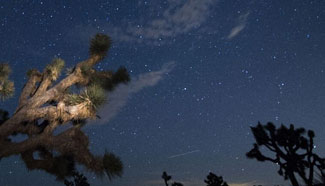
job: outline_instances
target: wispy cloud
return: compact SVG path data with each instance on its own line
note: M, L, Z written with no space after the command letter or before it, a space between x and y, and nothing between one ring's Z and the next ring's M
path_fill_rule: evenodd
M119 32L122 40L135 40L139 42L146 40L153 42L157 40L171 37L175 37L179 35L187 32L199 27L207 19L211 5L217 1L215 0L190 0L184 1L168 0L169 5L163 13L161 18L154 19L150 21L142 27L138 27L135 25L129 25L125 32Z
M168 158L174 158L187 155L201 151L199 150L193 150L195 151L191 151L179 154L169 156Z
M168 6L161 13L159 17L151 19L149 18L144 19L140 17L138 20L126 23L122 21L121 25L112 25L108 23L100 25L100 29L91 25L78 25L70 35L74 36L76 32L80 33L80 37L87 38L97 32L100 31L108 32L115 41L130 42L134 42L154 45L166 43L170 39L189 32L196 29L201 28L202 24L206 21L213 6L218 0L167 0ZM139 20L147 20L144 22Z
M163 78L165 74L169 73L170 71L174 69L175 65L175 62L170 62L163 65L161 69L157 71L154 71L142 74L132 79L130 83L126 85L122 85L116 88L116 90L109 95L109 99L107 104L100 109L99 114L102 118L100 120L96 120L95 122L100 124L104 124L108 122L115 116L120 112L121 108L123 108L126 104L128 99L132 94L136 93L145 88L154 86L160 82Z
M233 39L235 37L245 28L247 23L247 19L250 13L248 11L247 13L240 16L239 17L237 21L237 22L236 26L232 28L227 38L229 39Z

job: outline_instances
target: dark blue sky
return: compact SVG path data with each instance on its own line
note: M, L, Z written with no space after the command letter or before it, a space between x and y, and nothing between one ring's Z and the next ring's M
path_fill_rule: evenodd
M222 176L231 185L242 184L251 185L259 183L266 185L281 184L288 185L276 172L277 168L270 163L262 163L246 159L245 154L252 146L254 140L249 127L261 122L273 121L276 125L293 123L297 126L315 130L316 151L325 155L324 116L325 104L325 2L321 0L268 1L264 0L240 1L228 0L198 0L134 1L122 0L100 1L10 1L0 0L0 60L10 63L13 73L11 77L15 82L16 93L14 97L4 102L0 102L0 107L13 112L17 104L20 91L26 80L25 72L31 68L43 69L55 55L65 60L68 68L87 58L89 39L97 32L109 34L115 42L108 56L97 68L115 70L122 65L128 69L133 80L127 87L123 86L107 97L111 101L100 110L101 120L92 122L85 129L90 138L92 152L101 154L107 149L120 156L125 166L124 176L110 183L105 179L100 179L91 174L86 174L92 186L113 185L154 186L163 185L161 175L164 170L171 174L174 178L188 186L204 185L203 180L210 171ZM17 157L2 159L0 166L0 185L16 186L23 182L25 186L48 185L63 185L55 181L54 177L42 172L35 171L27 172L23 162Z

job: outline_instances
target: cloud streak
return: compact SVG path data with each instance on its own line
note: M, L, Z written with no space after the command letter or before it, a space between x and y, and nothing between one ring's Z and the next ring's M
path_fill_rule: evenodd
M99 111L99 114L101 118L100 120L96 120L95 122L99 124L105 124L109 122L112 118L114 118L127 103L128 98L133 94L138 92L147 87L151 87L156 85L163 79L164 75L168 73L173 70L175 66L175 62L170 62L165 64L164 64L160 70L156 71L154 71L142 74L134 78L132 78L132 80L129 84L125 85L121 85L116 88L110 95L108 99L108 104L104 105Z
M112 38L117 41L142 43L152 45L165 44L163 43L172 42L168 39L174 38L182 34L185 34L193 30L200 28L208 18L213 6L218 0L167 0L168 5L161 13L159 17L151 19L143 23L140 21L136 21L132 23L123 23L119 26L112 25L108 23L102 24L100 29L90 25L78 25L70 35L74 36L77 31L81 37L86 38L99 31L107 31ZM140 17L138 20L145 20Z
M193 150L195 151L191 151L179 154L173 155L168 157L169 159L178 157L187 155L201 151L199 150Z
M233 39L235 37L245 28L247 23L247 19L250 13L248 11L246 14L239 16L238 20L237 21L237 25L231 29L231 30L227 38L229 39Z
M185 33L193 29L200 27L201 24L204 23L208 16L211 5L216 2L213 0L191 0L183 1L169 0L169 5L163 13L161 18L154 19L149 22L143 27L138 28L133 25L129 25L126 32L124 34L137 40L145 39L152 40L156 40L161 38L172 37L176 37L177 35Z

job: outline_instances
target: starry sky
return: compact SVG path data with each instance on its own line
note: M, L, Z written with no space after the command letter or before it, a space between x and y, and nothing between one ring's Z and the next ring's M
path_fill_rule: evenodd
M269 163L262 163L245 158L245 153L251 149L254 139L249 126L255 126L259 120L263 123L270 121L277 125L294 123L295 126L315 130L316 153L325 154L325 71L325 0L297 0L287 1L249 0L245 1L227 0L107 0L42 1L30 0L18 1L0 0L0 61L9 63L13 71L11 78L15 83L16 93L12 98L0 103L0 108L13 112L17 104L20 91L26 81L25 72L31 68L43 69L55 56L65 60L66 66L71 67L88 57L89 39L98 32L110 35L114 42L107 58L95 68L116 70L120 66L125 66L130 73L132 80L127 86L121 86L114 92L108 95L109 101L99 112L101 120L91 121L84 129L90 139L91 152L102 154L107 150L113 152L121 158L125 167L123 177L110 182L85 171L91 185L96 186L108 185L117 186L127 185L140 186L163 186L161 175L165 170L176 180L188 186L197 186L204 185L203 180L210 171L222 176L230 185L277 184L289 185L277 173L277 167ZM26 186L37 186L41 185L58 186L63 184L55 181L55 177L40 171L28 171L18 156L3 159L0 164L0 186L18 186L22 180Z

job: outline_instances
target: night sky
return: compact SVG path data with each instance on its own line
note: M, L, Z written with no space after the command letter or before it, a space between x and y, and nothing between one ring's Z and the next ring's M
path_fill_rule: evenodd
M84 172L92 186L110 185L115 186L163 186L162 172L167 171L173 178L187 186L204 186L203 180L210 171L222 176L231 185L251 185L256 184L271 185L278 184L289 185L277 173L277 167L270 163L263 163L247 159L244 154L252 148L254 138L250 131L250 126L255 126L259 120L263 123L270 121L277 125L293 123L295 126L315 130L316 152L324 156L325 152L325 9L325 0L298 0L286 1L252 0L248 1L222 0L167 0L53 1L20 1L0 0L0 61L9 63L13 72L10 78L15 82L16 93L12 98L0 103L0 108L13 112L17 105L20 92L26 81L26 71L31 68L43 69L55 56L65 60L67 67L73 67L77 62L87 59L90 38L98 32L110 35L114 42L108 56L95 68L116 70L120 66L125 66L130 73L132 80L127 86L121 86L114 92L108 95L109 102L99 112L100 120L92 121L84 129L90 139L91 152L102 154L107 150L113 152L121 158L125 167L123 176L110 182L105 178L99 178L80 167L81 172ZM55 177L42 171L28 171L20 158L16 156L0 160L0 186L18 186L23 182L25 186L58 186L63 184L55 181Z

